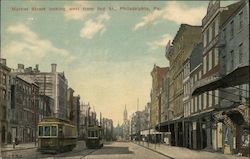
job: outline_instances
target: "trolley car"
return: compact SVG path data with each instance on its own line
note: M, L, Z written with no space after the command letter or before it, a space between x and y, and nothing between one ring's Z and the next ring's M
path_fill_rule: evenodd
M95 148L99 148L103 147L103 128L100 126L88 126L87 133L88 137L87 135L86 143L86 147L90 149Z
M70 151L76 146L77 140L76 127L73 125L68 121L56 118L44 118L38 124L38 151L43 152L50 152L55 153L59 152Z

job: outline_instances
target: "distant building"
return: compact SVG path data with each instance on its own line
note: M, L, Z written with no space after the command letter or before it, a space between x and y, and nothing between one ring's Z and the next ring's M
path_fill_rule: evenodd
M142 111L140 118L141 126L140 135L141 133L141 139L145 141L149 141L147 140L151 137L149 137L150 125L150 103L147 103L145 107Z
M168 71L168 67L164 67L162 68L158 66L154 65L154 67L151 73L152 78L152 82L151 99L151 115L150 113L151 119L151 128L155 128L156 125L161 122L161 95L163 88L163 82L164 78L166 75Z
M80 104L80 111L79 116L80 114L79 121L79 137L80 139L84 139L85 138L87 134L86 132L88 124L88 115L90 108L89 102L88 104L81 103L83 104Z
M130 130L131 128L130 133L131 140L141 140L142 138L141 133L142 123L141 119L142 113L141 111L136 111L136 112L132 114L131 119L130 125L131 123Z
M54 101L53 112L52 116L61 118L66 119L67 117L67 92L68 82L64 74L64 72L57 72L56 69L57 65L55 64L51 64L51 72L40 72L40 71L37 64L33 70L32 67L26 68L25 69L23 64L18 64L18 68L17 69L13 69L12 72L16 74L26 76L34 80L39 86L39 94L41 95L45 95L51 97Z
M73 109L71 110L72 118L72 123L76 126L77 130L78 138L80 135L80 96L78 95L79 96L74 96L73 99Z
M123 130L123 140L128 141L129 139L129 135L130 121L128 120L128 116L126 106L125 104L125 107L123 115L123 122L122 126Z
M52 117L53 113L54 100L50 97L45 95L39 95L39 121L41 121L41 119L49 117Z
M124 140L122 139L123 133L123 129L122 125L119 124L119 121L118 124L115 128L114 126L113 133L113 139L119 141ZM130 135L130 132L129 133Z
M170 111L169 102L169 95L170 91L169 93L170 76L168 72L167 72L164 78L163 79L163 85L161 93L161 122L167 121L173 117L171 116L169 115L172 115Z
M103 117L102 124L103 128L104 132L103 130L104 134L104 139L107 141L113 141L113 121L112 119L104 118Z
M68 88L67 91L67 120L68 118L71 122L73 119L73 110L72 112L73 108L73 104L74 90L72 88Z

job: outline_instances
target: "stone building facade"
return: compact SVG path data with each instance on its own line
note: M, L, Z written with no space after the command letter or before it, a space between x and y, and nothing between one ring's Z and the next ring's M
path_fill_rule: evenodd
M8 118L8 102L10 99L8 88L9 82L9 77L10 67L9 69L6 65L6 60L0 58L0 146L5 143L7 143Z
M74 96L73 99L73 106L71 111L72 117L72 118L71 122L75 125L77 129L77 134L79 138L80 134L80 96L78 95L79 96Z
M237 78L231 86L224 88L220 88L221 92L221 105L227 110L221 111L216 113L218 118L218 114L224 114L220 121L222 125L222 136L221 141L216 141L222 143L223 147L227 147L229 149L222 149L223 152L231 154L234 153L241 153L246 156L249 155L249 135L249 91L249 72L241 71L247 67L249 71L249 1L241 0L243 1L238 2L236 8L227 20L223 21L221 26L221 30L219 46L220 57L220 61L223 61L220 66L220 77L230 80L230 75L236 72L237 74ZM244 75L237 73L238 72L244 72Z
M247 115L249 112L248 106L249 92L249 80L249 73L246 72L249 70L249 61L242 58L249 59L249 6L249 2L243 0L222 8L219 1L214 2L210 0L207 13L202 22L203 26L203 42L204 46L203 53L203 75L201 80L194 85L192 94L197 96L203 94L203 98L205 98L203 105L207 105L207 110L202 111L207 114L202 121L207 124L201 126L206 128L207 141L206 146L214 150L223 152L227 154L236 153L242 153L246 155L249 148L249 116Z
M113 121L112 119L104 118L103 119L102 124L103 122L102 126L103 125L104 134L102 135L104 135L104 139L107 141L113 141L113 128L114 130L113 125Z
M154 67L151 73L152 78L152 82L151 99L151 103L150 120L151 123L150 124L151 128L155 128L157 124L161 122L161 93L163 89L163 85L164 77L166 76L168 69L167 67L162 67L162 68L158 66L154 65Z
M40 71L37 64L33 70L32 67L24 68L24 64L18 64L18 68L12 70L13 73L26 76L34 80L39 86L39 94L41 95L45 95L51 97L54 101L53 112L52 116L64 119L68 118L67 117L67 94L68 82L64 74L64 72L57 72L56 67L58 66L55 64L51 64L51 72L40 72Z
M169 90L169 120L167 120L172 122L161 126L166 127L162 130L171 132L171 139L172 145L181 146L185 145L185 141L183 140L184 136L183 123L184 112L183 101L184 94L183 85L183 78L184 70L183 63L188 59L192 52L194 45L201 42L201 26L193 26L185 24L181 24L181 25L172 43L169 42L166 48L166 58L170 61L169 76L169 80L170 80L168 88Z
M10 118L9 127L8 131L9 137L10 142L14 140L24 143L25 142L34 142L36 138L36 127L39 120L39 87L35 82L35 81L25 76L13 74L11 72L11 78L10 82L11 86L11 97Z
M239 5L239 3L235 3L230 5L226 7L220 7L220 1L210 1L207 10L207 15L203 18L202 23L203 47L203 60L202 64L203 66L203 70L202 79L194 84L193 89L194 89L198 86L207 84L220 78L220 73L221 63L224 61L219 58L221 53L218 46L219 46L221 29L222 24L227 20L236 9ZM215 90L210 90L203 93L203 104L205 108L202 110L204 115L202 122L207 123L201 126L207 130L205 131L206 137L206 148L211 149L218 151L221 151L223 148L222 137L223 139L223 123L219 121L219 119L215 117L218 116L218 112L215 112L216 109L221 109L225 107L222 100L229 100L224 97L223 94L224 91L220 89L213 89Z
M86 103L81 103L80 106L80 125L79 123L80 129L80 135L79 133L80 137L78 138L83 139L85 138L87 134L86 129L87 131L88 121L88 115L90 108L90 107L89 103L85 104Z
M67 91L67 120L68 118L71 122L73 119L73 110L72 112L73 108L73 104L74 90L72 88L68 88Z

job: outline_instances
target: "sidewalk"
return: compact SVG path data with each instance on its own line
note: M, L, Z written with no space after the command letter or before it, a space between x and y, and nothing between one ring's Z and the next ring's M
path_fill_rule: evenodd
M3 145L0 149L2 152L13 151L22 150L29 149L33 149L37 148L38 144L38 142L35 147L35 142L30 142L32 143L23 143L16 145L15 144L15 149L14 149L12 144ZM77 144L75 148L78 149L82 149L84 146L84 148L86 147L85 142L84 140L80 140L76 142L78 143Z
M23 143L16 145L15 144L15 149L14 149L12 144L10 144L4 145L0 148L2 152L11 151L19 150L28 149L37 148L38 144L38 142L35 147L35 142L31 142L29 143Z
M132 142L134 143L149 149L156 152L175 159L248 159L248 157L245 157L233 155L225 155L221 153L215 152L211 152L203 151L193 150L186 148L181 147L169 146L162 144L155 144L144 142L140 141L142 142Z

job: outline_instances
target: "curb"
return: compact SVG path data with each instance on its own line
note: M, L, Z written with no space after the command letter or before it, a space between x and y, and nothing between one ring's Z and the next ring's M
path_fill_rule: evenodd
M27 148L19 148L7 150L4 150L3 147L1 151L4 152L17 151L23 151L24 150L38 148L36 147L31 147Z
M132 142L133 143L137 145L152 151L162 155L171 159L176 159L172 157L160 152L155 150L142 145Z

